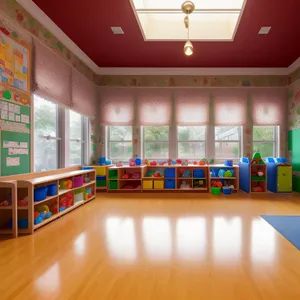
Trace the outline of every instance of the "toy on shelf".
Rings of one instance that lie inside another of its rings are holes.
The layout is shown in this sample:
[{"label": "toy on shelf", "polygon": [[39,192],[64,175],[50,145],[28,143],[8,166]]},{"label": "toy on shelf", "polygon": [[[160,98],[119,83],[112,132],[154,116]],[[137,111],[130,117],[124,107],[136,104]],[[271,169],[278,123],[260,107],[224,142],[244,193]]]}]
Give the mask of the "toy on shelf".
[{"label": "toy on shelf", "polygon": [[176,162],[177,165],[182,165],[182,160],[181,159],[177,159]]},{"label": "toy on shelf", "polygon": [[130,174],[128,173],[124,173],[126,174],[123,174],[121,178],[124,179],[130,179]]},{"label": "toy on shelf", "polygon": [[204,188],[205,187],[204,180],[194,180],[193,183],[193,187],[196,188]]},{"label": "toy on shelf", "polygon": [[202,166],[208,165],[208,163],[207,159],[204,158],[199,161],[199,165]]},{"label": "toy on shelf", "polygon": [[129,166],[132,167],[136,166],[136,162],[134,158],[131,158],[129,161]]},{"label": "toy on shelf", "polygon": [[160,177],[162,177],[162,174],[160,172],[156,171],[153,176],[157,178]]},{"label": "toy on shelf", "polygon": [[252,159],[251,164],[260,164],[264,165],[265,164],[262,158],[260,153],[256,152],[255,154],[254,152]]},{"label": "toy on shelf", "polygon": [[0,206],[10,206],[12,202],[11,194],[9,194],[7,200],[5,200],[0,202]]},{"label": "toy on shelf", "polygon": [[218,173],[218,177],[226,177],[224,176],[225,174],[225,170],[221,169],[220,169]]},{"label": "toy on shelf", "polygon": [[188,160],[182,160],[181,166],[182,165],[183,166],[187,166],[188,164]]},{"label": "toy on shelf", "polygon": [[122,167],[123,165],[124,164],[120,161],[116,163],[116,167]]},{"label": "toy on shelf", "polygon": [[214,164],[214,159],[212,158],[211,157],[208,161],[210,165],[213,164]]},{"label": "toy on shelf", "polygon": [[151,161],[150,164],[150,166],[157,166],[157,162],[155,161]]},{"label": "toy on shelf", "polygon": [[48,219],[52,216],[52,212],[50,211],[48,206],[46,205],[41,205],[34,213],[34,224],[36,225],[42,222],[46,219]]},{"label": "toy on shelf", "polygon": [[28,199],[27,195],[24,199],[18,200],[18,206],[20,207],[24,207],[28,206]]},{"label": "toy on shelf", "polygon": [[262,187],[258,186],[254,187],[252,189],[253,192],[263,192],[263,191]]},{"label": "toy on shelf", "polygon": [[233,166],[233,160],[229,159],[227,159],[226,161],[225,159],[224,166]]},{"label": "toy on shelf", "polygon": [[234,175],[234,171],[232,170],[226,170],[224,174],[224,177],[233,177]]},{"label": "toy on shelf", "polygon": [[68,189],[66,190],[72,189],[73,185],[72,180],[70,179],[63,181],[60,182],[60,189],[64,189],[62,190]]},{"label": "toy on shelf", "polygon": [[141,158],[135,158],[135,160],[136,166],[140,166],[142,162]]},{"label": "toy on shelf", "polygon": [[167,163],[169,167],[170,166],[172,165],[172,159],[168,159]]},{"label": "toy on shelf", "polygon": [[150,165],[150,161],[148,159],[144,159],[143,161],[143,165],[148,166]]},{"label": "toy on shelf", "polygon": [[140,179],[141,176],[139,172],[136,172],[132,173],[132,179]]},{"label": "toy on shelf", "polygon": [[181,186],[180,184],[180,189],[191,189],[190,184],[189,185],[186,181],[182,181]]},{"label": "toy on shelf", "polygon": [[167,163],[164,161],[160,162],[159,161],[159,166],[163,166]]},{"label": "toy on shelf", "polygon": [[59,204],[60,208],[59,208],[61,212],[61,207],[62,209],[63,207],[62,211],[63,210],[70,207],[74,205],[73,193],[72,195],[72,193],[68,193],[60,197]]},{"label": "toy on shelf", "polygon": [[220,181],[212,181],[211,184],[212,187],[216,187],[221,188],[223,187],[223,183]]}]

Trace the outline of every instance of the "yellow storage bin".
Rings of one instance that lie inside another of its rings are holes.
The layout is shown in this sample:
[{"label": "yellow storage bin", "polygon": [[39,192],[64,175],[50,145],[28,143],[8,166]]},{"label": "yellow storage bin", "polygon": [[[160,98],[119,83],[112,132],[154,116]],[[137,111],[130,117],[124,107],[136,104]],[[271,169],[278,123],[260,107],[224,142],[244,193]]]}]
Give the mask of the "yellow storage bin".
[{"label": "yellow storage bin", "polygon": [[155,180],[154,183],[154,189],[164,189],[164,180]]},{"label": "yellow storage bin", "polygon": [[153,189],[153,180],[143,180],[143,189]]},{"label": "yellow storage bin", "polygon": [[106,176],[107,168],[106,166],[95,166],[94,168],[96,172],[96,176]]}]

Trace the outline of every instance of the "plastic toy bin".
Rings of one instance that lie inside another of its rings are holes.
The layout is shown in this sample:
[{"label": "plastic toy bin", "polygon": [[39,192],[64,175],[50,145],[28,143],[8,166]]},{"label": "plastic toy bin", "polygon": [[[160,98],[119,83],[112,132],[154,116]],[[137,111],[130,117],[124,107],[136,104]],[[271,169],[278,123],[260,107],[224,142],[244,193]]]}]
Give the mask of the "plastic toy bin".
[{"label": "plastic toy bin", "polygon": [[164,189],[164,180],[154,180],[154,189]]},{"label": "plastic toy bin", "polygon": [[175,189],[175,180],[170,179],[166,179],[168,180],[165,180],[165,188],[168,189]]},{"label": "plastic toy bin", "polygon": [[195,169],[197,170],[193,170],[193,177],[196,178],[203,178],[205,177],[205,173],[203,169]]},{"label": "plastic toy bin", "polygon": [[165,173],[164,177],[167,178],[175,178],[175,168],[167,168],[165,169]]},{"label": "plastic toy bin", "polygon": [[96,176],[106,176],[106,169],[108,169],[104,166],[95,166],[94,168],[96,172]]},{"label": "plastic toy bin", "polygon": [[44,187],[35,188],[34,193],[34,202],[37,202],[45,200],[47,196],[47,187],[48,186]]},{"label": "plastic toy bin", "polygon": [[222,190],[223,190],[223,194],[228,195],[232,194],[232,189],[229,187],[223,187]]},{"label": "plastic toy bin", "polygon": [[84,177],[82,176],[77,176],[73,178],[73,187],[76,188],[81,187],[84,183]]},{"label": "plastic toy bin", "polygon": [[96,186],[99,187],[105,187],[106,185],[106,176],[97,176],[96,179]]},{"label": "plastic toy bin", "polygon": [[143,189],[153,189],[153,180],[143,180]]},{"label": "plastic toy bin", "polygon": [[118,181],[116,180],[111,180],[109,181],[109,185],[108,185],[110,190],[114,190],[118,189]]},{"label": "plastic toy bin", "polygon": [[111,179],[117,179],[118,177],[118,170],[114,169],[109,169],[108,172],[108,178]]},{"label": "plastic toy bin", "polygon": [[55,196],[57,193],[57,185],[55,184],[51,184],[47,186],[47,196]]},{"label": "plastic toy bin", "polygon": [[215,195],[219,195],[221,192],[221,188],[217,187],[212,187],[211,190],[212,194]]}]

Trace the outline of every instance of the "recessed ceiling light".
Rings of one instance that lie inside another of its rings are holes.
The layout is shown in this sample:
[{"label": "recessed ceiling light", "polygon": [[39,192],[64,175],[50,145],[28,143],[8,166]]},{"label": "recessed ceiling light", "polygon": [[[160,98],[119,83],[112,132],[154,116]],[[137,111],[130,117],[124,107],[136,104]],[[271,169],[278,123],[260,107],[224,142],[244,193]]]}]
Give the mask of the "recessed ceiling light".
[{"label": "recessed ceiling light", "polygon": [[263,35],[267,35],[269,32],[271,28],[271,26],[264,26],[266,27],[261,27],[261,28],[258,33],[258,34]]},{"label": "recessed ceiling light", "polygon": [[124,32],[121,27],[111,27],[112,31],[115,35],[123,35],[124,33]]}]

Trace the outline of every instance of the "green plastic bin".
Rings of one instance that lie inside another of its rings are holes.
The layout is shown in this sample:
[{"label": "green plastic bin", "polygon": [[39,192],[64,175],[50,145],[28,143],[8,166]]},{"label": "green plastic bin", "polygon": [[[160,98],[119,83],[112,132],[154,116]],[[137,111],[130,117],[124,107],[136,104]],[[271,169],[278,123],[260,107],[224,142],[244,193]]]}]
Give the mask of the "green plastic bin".
[{"label": "green plastic bin", "polygon": [[118,181],[116,180],[109,180],[109,189],[112,190],[118,189]]},{"label": "green plastic bin", "polygon": [[108,178],[111,179],[118,179],[118,170],[110,169],[108,171]]},{"label": "green plastic bin", "polygon": [[221,192],[221,188],[217,187],[211,187],[211,191],[213,195],[219,195]]}]

